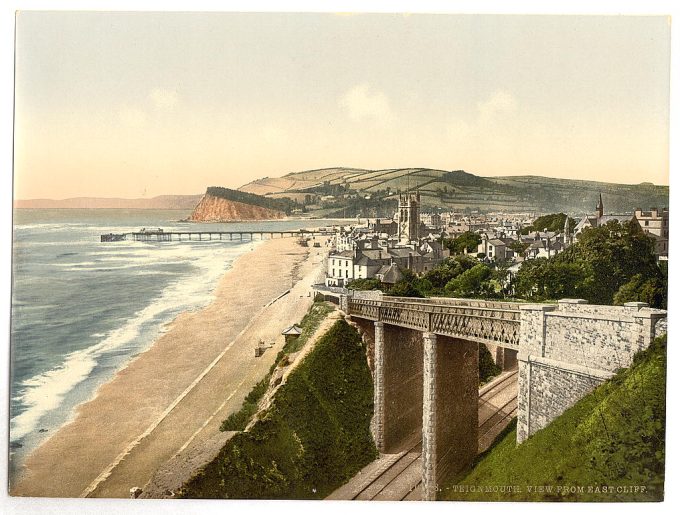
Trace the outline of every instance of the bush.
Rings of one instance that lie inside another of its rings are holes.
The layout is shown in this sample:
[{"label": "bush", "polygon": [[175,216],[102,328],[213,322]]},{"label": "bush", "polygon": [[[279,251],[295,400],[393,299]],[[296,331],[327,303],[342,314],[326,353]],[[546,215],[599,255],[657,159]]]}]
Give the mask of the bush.
[{"label": "bush", "polygon": [[484,344],[479,344],[479,380],[481,385],[489,381],[494,377],[498,375],[502,370],[494,361],[490,351]]},{"label": "bush", "polygon": [[347,284],[347,289],[358,290],[380,290],[382,285],[379,280],[375,279],[354,279]]},{"label": "bush", "polygon": [[228,418],[223,421],[220,427],[220,431],[243,431],[252,417],[257,411],[259,402],[266,392],[271,376],[271,370],[261,381],[256,384],[246,397],[239,411],[231,414]]}]

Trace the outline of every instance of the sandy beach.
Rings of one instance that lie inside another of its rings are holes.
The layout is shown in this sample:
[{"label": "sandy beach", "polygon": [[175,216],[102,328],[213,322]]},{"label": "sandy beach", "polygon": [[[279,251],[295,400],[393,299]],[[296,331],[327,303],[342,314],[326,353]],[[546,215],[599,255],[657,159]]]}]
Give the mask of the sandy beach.
[{"label": "sandy beach", "polygon": [[[221,421],[240,407],[244,397],[269,368],[283,344],[282,329],[302,319],[312,302],[309,286],[322,278],[322,265],[325,249],[299,246],[293,238],[267,240],[255,249],[240,256],[221,279],[216,289],[214,301],[203,309],[179,315],[149,349],[135,358],[110,381],[101,387],[94,398],[79,407],[73,421],[61,428],[29,456],[20,475],[10,486],[11,495],[50,497],[128,497],[130,488],[136,486],[143,487],[161,465],[179,453],[215,439]],[[254,357],[254,347],[260,339],[275,345],[259,358]]]}]

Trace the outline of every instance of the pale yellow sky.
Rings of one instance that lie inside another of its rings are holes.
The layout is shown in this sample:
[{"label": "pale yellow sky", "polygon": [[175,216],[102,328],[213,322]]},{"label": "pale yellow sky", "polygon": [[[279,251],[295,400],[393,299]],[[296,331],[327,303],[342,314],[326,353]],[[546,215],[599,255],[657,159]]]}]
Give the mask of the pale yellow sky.
[{"label": "pale yellow sky", "polygon": [[17,19],[15,157],[15,198],[62,198],[78,196],[140,197],[200,193],[213,184],[234,188],[260,177],[331,166],[383,168],[416,166],[464,170],[483,176],[527,174],[615,182],[668,184],[669,23],[665,17],[419,15],[241,14],[21,12]]}]

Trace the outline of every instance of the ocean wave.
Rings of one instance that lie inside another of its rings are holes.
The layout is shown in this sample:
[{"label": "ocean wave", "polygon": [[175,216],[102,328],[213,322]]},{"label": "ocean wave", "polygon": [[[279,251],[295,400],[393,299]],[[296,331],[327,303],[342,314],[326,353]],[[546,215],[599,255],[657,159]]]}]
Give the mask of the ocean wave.
[{"label": "ocean wave", "polygon": [[71,229],[75,227],[87,227],[87,224],[81,223],[61,223],[47,222],[45,223],[27,223],[23,224],[15,223],[14,228],[17,229],[27,230],[40,229],[38,230],[51,229],[49,230],[62,228],[67,229]]},{"label": "ocean wave", "polygon": [[24,411],[10,420],[10,439],[15,442],[35,430],[41,418],[47,413],[59,407],[63,400],[64,396],[87,377],[97,364],[92,348],[68,354],[61,366],[22,382],[23,392],[13,398],[27,407]]},{"label": "ocean wave", "polygon": [[68,269],[81,270],[85,267],[92,266],[96,266],[98,262],[92,261],[82,261],[84,262],[68,263],[39,263],[42,265],[47,266],[51,266]]},{"label": "ocean wave", "polygon": [[67,244],[69,247],[78,246],[91,246],[93,241],[84,239],[82,240],[75,240],[63,241],[19,241],[15,240],[13,244],[15,248],[30,247],[47,247],[56,246],[63,247]]},{"label": "ocean wave", "polygon": [[175,276],[179,275],[179,272],[160,271],[156,270],[141,270],[134,273],[135,276],[145,276],[149,275],[158,276]]},{"label": "ocean wave", "polygon": [[[49,413],[60,408],[69,392],[93,375],[97,366],[106,360],[106,355],[124,348],[128,353],[128,359],[119,366],[124,366],[134,353],[138,353],[152,343],[154,339],[167,330],[166,326],[179,312],[202,308],[214,298],[214,290],[219,279],[230,266],[236,256],[258,246],[257,242],[251,245],[232,247],[226,253],[224,248],[215,247],[210,251],[201,252],[199,257],[190,260],[193,269],[190,274],[183,274],[180,279],[170,282],[161,293],[135,314],[120,327],[105,334],[95,333],[93,337],[102,339],[94,345],[65,355],[61,364],[53,369],[38,374],[21,382],[18,386],[15,399],[23,410],[10,420],[10,439],[15,442],[36,430],[41,420]],[[94,269],[78,267],[78,271]],[[109,378],[101,378],[100,383]]]}]

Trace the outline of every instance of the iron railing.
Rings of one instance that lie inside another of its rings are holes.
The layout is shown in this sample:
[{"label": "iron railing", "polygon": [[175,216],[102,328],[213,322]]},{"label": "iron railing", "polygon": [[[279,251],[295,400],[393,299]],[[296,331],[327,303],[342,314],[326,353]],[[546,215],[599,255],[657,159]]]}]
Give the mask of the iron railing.
[{"label": "iron railing", "polygon": [[350,315],[421,331],[513,348],[519,348],[519,337],[520,315],[519,304],[507,302],[499,302],[465,299],[427,299],[395,298],[375,300],[354,299],[350,297],[348,301]]}]

